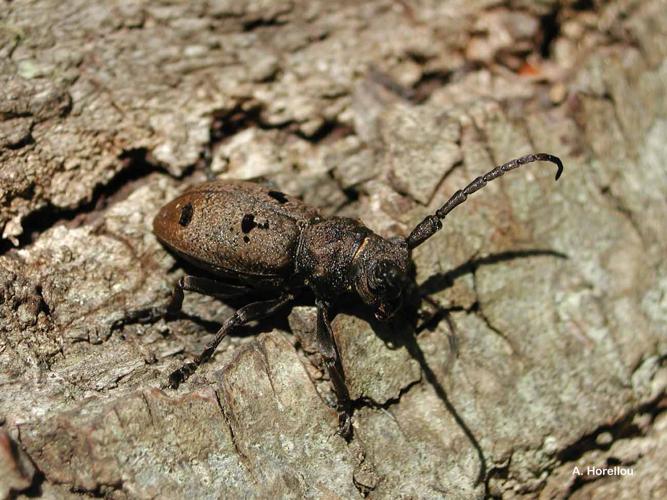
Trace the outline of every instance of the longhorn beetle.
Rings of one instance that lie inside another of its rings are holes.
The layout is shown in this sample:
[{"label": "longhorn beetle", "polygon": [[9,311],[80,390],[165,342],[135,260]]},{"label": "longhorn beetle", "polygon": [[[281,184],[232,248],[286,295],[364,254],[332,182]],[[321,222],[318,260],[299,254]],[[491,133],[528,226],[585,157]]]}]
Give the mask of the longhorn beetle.
[{"label": "longhorn beetle", "polygon": [[344,294],[355,294],[373,310],[379,320],[387,320],[401,307],[403,298],[411,283],[411,251],[442,228],[442,220],[469,196],[508,171],[534,161],[549,161],[557,166],[556,181],[560,176],[564,167],[558,157],[543,152],[520,157],[495,168],[455,193],[441,208],[418,224],[407,238],[395,237],[387,239],[379,236],[355,219],[319,216],[318,210],[289,195],[249,182],[217,180],[195,185],[160,209],[153,223],[154,233],[167,248],[206,273],[211,277],[187,275],[178,280],[168,305],[130,312],[120,323],[145,322],[165,316],[174,316],[181,311],[184,290],[225,298],[260,292],[271,298],[243,306],[224,322],[215,337],[195,359],[170,374],[169,385],[175,388],[192,374],[200,364],[210,359],[223,337],[239,326],[271,315],[294,299],[300,290],[309,288],[314,293],[317,310],[317,325],[313,341],[321,354],[336,395],[340,434],[347,439],[351,434],[351,404],[331,326],[330,312],[335,302]]}]

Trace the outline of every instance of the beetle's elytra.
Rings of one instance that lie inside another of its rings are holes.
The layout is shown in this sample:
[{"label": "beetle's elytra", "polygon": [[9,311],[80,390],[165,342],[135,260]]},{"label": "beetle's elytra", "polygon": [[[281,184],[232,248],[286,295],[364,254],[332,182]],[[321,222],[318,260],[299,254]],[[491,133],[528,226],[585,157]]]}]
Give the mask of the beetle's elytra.
[{"label": "beetle's elytra", "polygon": [[441,208],[418,224],[407,238],[398,237],[387,239],[377,235],[357,220],[337,217],[323,218],[316,209],[291,196],[248,182],[217,180],[194,186],[163,207],[154,220],[154,231],[161,242],[173,252],[205,272],[208,276],[183,276],[175,287],[171,300],[167,306],[132,312],[123,322],[149,321],[161,316],[174,314],[181,310],[184,290],[222,297],[238,296],[260,291],[269,298],[242,307],[222,325],[215,338],[193,362],[187,363],[170,375],[170,386],[176,387],[195,371],[198,365],[210,358],[224,336],[242,324],[268,316],[287,304],[303,289],[313,290],[317,308],[317,329],[313,334],[332,382],[338,400],[339,432],[348,439],[351,434],[350,401],[330,324],[330,310],[340,296],[353,293],[373,309],[377,319],[389,319],[401,305],[404,294],[412,284],[410,251],[438,232],[447,214],[490,181],[519,166],[536,161],[549,161],[557,166],[556,180],[564,169],[560,159],[550,154],[540,153],[517,158],[488,172],[454,194]]},{"label": "beetle's elytra", "polygon": [[231,279],[254,287],[259,282],[268,282],[277,286],[293,271],[294,256],[301,231],[301,227],[318,216],[317,210],[306,205],[299,200],[282,194],[279,199],[270,195],[271,191],[253,183],[234,181],[211,181],[192,187],[162,208],[154,220],[154,232],[165,245],[184,259],[218,277]]}]

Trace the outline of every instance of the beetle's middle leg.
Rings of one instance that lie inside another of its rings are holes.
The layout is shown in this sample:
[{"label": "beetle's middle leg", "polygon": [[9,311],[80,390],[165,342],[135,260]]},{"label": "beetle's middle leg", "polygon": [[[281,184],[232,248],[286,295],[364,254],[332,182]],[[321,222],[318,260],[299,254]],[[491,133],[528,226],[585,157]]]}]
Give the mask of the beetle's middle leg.
[{"label": "beetle's middle leg", "polygon": [[288,303],[295,297],[290,293],[283,293],[280,297],[264,301],[251,303],[238,309],[232,316],[225,321],[213,340],[207,345],[200,355],[196,357],[194,361],[186,363],[180,368],[171,373],[169,377],[169,384],[172,388],[176,388],[191,375],[195,372],[199,365],[209,360],[224,337],[234,329],[254,320],[258,320],[269,316]]},{"label": "beetle's middle leg", "polygon": [[248,287],[230,284],[208,278],[189,275],[182,276],[174,287],[170,300],[166,305],[147,308],[129,311],[125,318],[115,321],[112,327],[112,331],[125,325],[139,323],[151,323],[163,318],[172,318],[178,315],[181,311],[184,298],[184,291],[191,291],[205,295],[215,296],[221,298],[232,297],[247,294],[250,290]]}]

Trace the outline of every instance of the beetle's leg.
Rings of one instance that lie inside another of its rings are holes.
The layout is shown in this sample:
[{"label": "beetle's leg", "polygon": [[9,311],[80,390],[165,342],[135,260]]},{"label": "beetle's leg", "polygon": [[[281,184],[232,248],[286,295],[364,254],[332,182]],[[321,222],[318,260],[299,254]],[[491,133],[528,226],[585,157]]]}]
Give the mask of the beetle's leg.
[{"label": "beetle's leg", "polygon": [[459,340],[458,331],[453,320],[450,312],[446,310],[445,315],[445,319],[448,325],[450,333],[448,336],[449,343],[451,352],[454,356],[458,356],[458,350]]},{"label": "beetle's leg", "polygon": [[232,316],[225,321],[213,340],[207,345],[200,355],[195,358],[194,362],[189,362],[185,364],[180,368],[171,373],[169,377],[169,384],[172,388],[176,388],[190,376],[195,372],[199,365],[210,359],[219,344],[226,335],[234,329],[254,320],[258,320],[269,316],[292,300],[295,297],[289,293],[285,293],[278,298],[264,301],[251,303],[238,309]]},{"label": "beetle's leg", "polygon": [[351,414],[352,409],[348,390],[344,380],[344,374],[338,353],[329,318],[329,305],[317,299],[317,326],[316,337],[319,351],[323,358],[324,363],[333,386],[337,401],[337,407],[339,423],[338,433],[349,441],[352,433]]},{"label": "beetle's leg", "polygon": [[449,330],[448,339],[451,355],[458,358],[458,344],[459,334],[451,314],[452,309],[445,308],[436,301],[427,295],[422,295],[421,299],[432,308],[432,312],[430,316],[426,318],[422,318],[420,323],[414,330],[419,333],[431,325],[434,325],[442,319],[446,321]]},{"label": "beetle's leg", "polygon": [[176,316],[180,313],[182,307],[184,296],[184,291],[191,291],[205,295],[209,295],[222,298],[242,295],[249,292],[249,288],[239,285],[234,285],[202,277],[186,275],[179,279],[173,290],[169,303],[165,305],[129,311],[125,318],[116,321],[112,326],[112,330],[118,329],[124,325],[139,323],[150,323],[156,321],[161,318],[172,318]]},{"label": "beetle's leg", "polygon": [[[442,312],[442,308],[432,299],[427,295],[420,295],[420,301],[417,312],[417,324],[414,332],[419,333],[440,319]],[[428,306],[428,310],[426,311],[421,309],[422,305],[422,302]]]}]

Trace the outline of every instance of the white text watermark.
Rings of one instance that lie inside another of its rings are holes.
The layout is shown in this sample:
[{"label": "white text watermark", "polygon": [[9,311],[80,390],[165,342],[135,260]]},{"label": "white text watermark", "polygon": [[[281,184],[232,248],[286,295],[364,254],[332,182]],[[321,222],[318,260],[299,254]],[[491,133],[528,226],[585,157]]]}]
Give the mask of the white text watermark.
[{"label": "white text watermark", "polygon": [[617,466],[607,467],[597,467],[593,466],[581,467],[575,466],[573,469],[572,474],[576,476],[592,476],[596,477],[611,476],[630,476],[634,475],[634,469],[630,467]]}]

